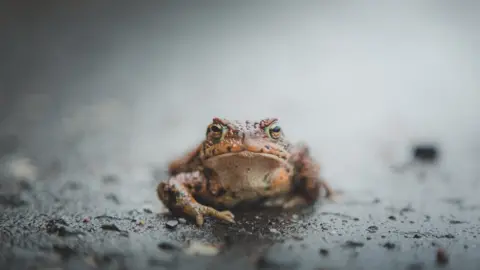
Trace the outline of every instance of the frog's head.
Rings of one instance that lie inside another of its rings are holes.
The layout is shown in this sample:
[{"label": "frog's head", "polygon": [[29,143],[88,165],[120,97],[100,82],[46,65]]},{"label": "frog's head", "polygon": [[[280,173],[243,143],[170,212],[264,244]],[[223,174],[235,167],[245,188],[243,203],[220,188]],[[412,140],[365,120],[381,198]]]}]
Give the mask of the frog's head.
[{"label": "frog's head", "polygon": [[256,121],[233,121],[225,119],[215,118],[208,126],[206,132],[206,137],[202,146],[201,155],[204,160],[222,157],[222,158],[235,156],[252,157],[261,157],[275,159],[281,162],[285,162],[289,156],[290,143],[287,140],[277,118],[266,118]]}]

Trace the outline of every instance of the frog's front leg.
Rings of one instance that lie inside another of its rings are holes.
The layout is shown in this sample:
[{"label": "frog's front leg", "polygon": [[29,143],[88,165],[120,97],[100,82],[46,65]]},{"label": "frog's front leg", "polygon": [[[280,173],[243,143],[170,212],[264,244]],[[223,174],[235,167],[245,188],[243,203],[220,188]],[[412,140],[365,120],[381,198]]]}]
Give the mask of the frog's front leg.
[{"label": "frog's front leg", "polygon": [[320,166],[309,154],[309,150],[307,146],[299,146],[295,152],[291,156],[289,162],[294,165],[294,172],[292,176],[292,195],[289,201],[284,204],[284,208],[289,208],[301,205],[310,205],[316,202],[320,197],[322,188],[325,189],[327,199],[333,200],[336,194],[328,183],[320,177]]},{"label": "frog's front leg", "polygon": [[207,193],[207,180],[204,175],[197,171],[193,172],[184,172],[173,176],[165,182],[161,182],[157,187],[157,194],[159,198],[163,203],[173,214],[184,215],[195,219],[198,226],[202,226],[204,222],[204,216],[210,216],[233,223],[234,223],[234,215],[229,211],[219,211],[211,207],[203,205],[197,202],[194,197],[195,194]]}]

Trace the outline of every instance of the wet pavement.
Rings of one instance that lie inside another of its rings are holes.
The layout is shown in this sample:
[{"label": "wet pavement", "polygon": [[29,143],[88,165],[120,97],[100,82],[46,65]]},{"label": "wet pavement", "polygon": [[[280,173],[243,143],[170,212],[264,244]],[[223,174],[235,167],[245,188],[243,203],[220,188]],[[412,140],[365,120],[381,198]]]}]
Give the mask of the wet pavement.
[{"label": "wet pavement", "polygon": [[[232,225],[208,219],[204,227],[199,228],[187,221],[171,217],[155,200],[138,203],[130,199],[131,196],[153,199],[154,181],[137,184],[119,175],[117,181],[112,182],[111,177],[97,178],[85,176],[84,181],[65,181],[66,177],[36,181],[33,186],[21,185],[16,192],[2,193],[1,261],[4,269],[52,269],[57,267],[69,269],[181,269],[300,269],[432,269],[444,264],[449,269],[475,269],[478,264],[480,204],[473,191],[470,197],[448,192],[457,183],[434,176],[426,176],[420,180],[415,177],[403,177],[403,181],[411,181],[408,195],[399,187],[397,196],[372,191],[358,192],[346,190],[336,203],[325,202],[301,211],[250,211],[236,214],[237,223]],[[392,171],[390,178],[384,178],[382,184],[398,181]],[[437,258],[437,252],[446,251],[447,262]]]},{"label": "wet pavement", "polygon": [[[423,6],[379,6],[376,13],[367,7],[328,5],[219,5],[215,6],[145,5],[134,7],[118,3],[115,10],[108,5],[37,6],[38,14],[25,12],[19,4],[3,15],[8,19],[6,36],[13,42],[2,45],[6,65],[2,68],[0,150],[0,264],[2,269],[412,269],[479,269],[480,200],[477,192],[480,183],[479,98],[477,72],[480,58],[471,47],[479,33],[472,29],[475,7]],[[155,187],[165,177],[166,164],[201,140],[210,118],[258,119],[267,116],[278,117],[291,140],[307,142],[323,167],[322,175],[342,194],[336,202],[322,201],[311,208],[286,212],[255,209],[235,213],[237,224],[227,224],[207,218],[202,228],[171,216],[156,198]],[[284,23],[290,15],[292,24]]]}]

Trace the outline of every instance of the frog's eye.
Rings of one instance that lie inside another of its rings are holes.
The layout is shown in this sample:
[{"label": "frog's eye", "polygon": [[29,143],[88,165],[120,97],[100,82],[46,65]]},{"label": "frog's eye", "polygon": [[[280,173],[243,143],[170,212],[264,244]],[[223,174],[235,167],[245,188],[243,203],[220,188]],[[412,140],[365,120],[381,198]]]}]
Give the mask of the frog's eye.
[{"label": "frog's eye", "polygon": [[276,124],[273,124],[265,128],[265,132],[267,133],[270,138],[275,139],[279,139],[282,131],[280,126]]},{"label": "frog's eye", "polygon": [[219,140],[222,139],[225,133],[225,128],[221,125],[217,124],[213,124],[209,126],[207,130],[207,136],[210,135],[211,137],[211,138]]}]

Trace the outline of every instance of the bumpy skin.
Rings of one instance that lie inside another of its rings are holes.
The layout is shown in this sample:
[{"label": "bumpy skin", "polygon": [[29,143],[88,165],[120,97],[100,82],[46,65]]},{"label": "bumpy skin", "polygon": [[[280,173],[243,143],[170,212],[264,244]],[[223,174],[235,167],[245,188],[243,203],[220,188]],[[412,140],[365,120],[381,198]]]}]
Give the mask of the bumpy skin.
[{"label": "bumpy skin", "polygon": [[319,177],[319,166],[309,154],[308,147],[304,145],[293,146],[285,137],[275,118],[269,118],[258,121],[230,121],[226,119],[214,118],[212,123],[207,127],[205,140],[194,149],[181,158],[170,163],[169,168],[170,178],[165,182],[161,182],[157,188],[157,196],[172,213],[189,217],[195,219],[197,225],[201,226],[204,222],[204,216],[210,216],[233,223],[234,215],[228,210],[245,203],[252,205],[266,205],[281,206],[289,208],[301,205],[310,205],[319,199],[322,186],[326,191],[326,197],[331,198],[334,194],[328,184]]}]

